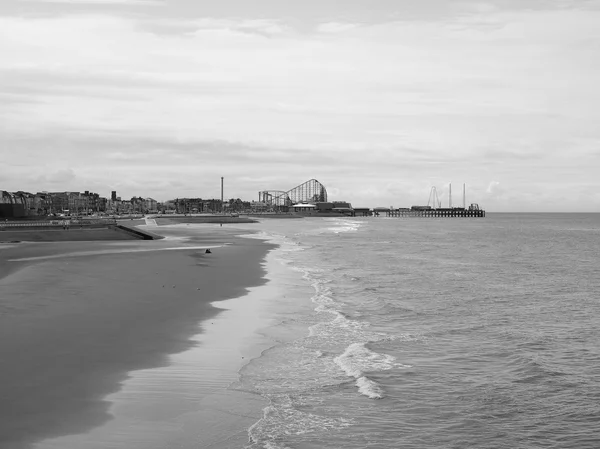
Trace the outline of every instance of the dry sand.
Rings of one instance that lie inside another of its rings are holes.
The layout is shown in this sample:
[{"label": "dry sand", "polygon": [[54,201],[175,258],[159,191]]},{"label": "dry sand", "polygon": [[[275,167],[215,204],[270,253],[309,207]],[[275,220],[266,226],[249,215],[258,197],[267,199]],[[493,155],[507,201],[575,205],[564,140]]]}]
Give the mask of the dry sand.
[{"label": "dry sand", "polygon": [[[192,338],[199,333],[198,322],[214,318],[219,311],[209,302],[239,297],[245,294],[248,288],[264,284],[264,270],[260,263],[272,246],[258,240],[237,238],[234,231],[209,228],[196,240],[176,240],[186,232],[172,231],[173,238],[160,241],[34,243],[0,245],[0,378],[0,447],[13,449],[30,448],[34,442],[63,435],[82,434],[110,421],[115,413],[107,396],[119,390],[131,371],[166,366],[169,355],[179,353],[198,344]],[[224,243],[230,243],[207,254],[202,249],[172,249],[179,247],[215,246]],[[169,409],[168,405],[153,408],[155,414]],[[207,367],[216,365],[214,361],[206,360]]]}]

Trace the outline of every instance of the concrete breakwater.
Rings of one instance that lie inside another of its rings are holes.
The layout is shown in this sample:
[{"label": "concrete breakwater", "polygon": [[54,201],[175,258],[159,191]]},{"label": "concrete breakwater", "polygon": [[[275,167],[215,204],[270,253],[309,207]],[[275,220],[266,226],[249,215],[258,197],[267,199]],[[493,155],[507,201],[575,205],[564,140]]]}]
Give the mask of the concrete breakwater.
[{"label": "concrete breakwater", "polygon": [[49,241],[81,241],[124,240],[138,239],[153,240],[163,238],[148,232],[144,231],[131,225],[120,224],[111,218],[106,220],[59,220],[12,222],[0,222],[0,242],[19,242],[26,241],[30,242]]},{"label": "concrete breakwater", "polygon": [[116,225],[116,219],[58,219],[41,220],[7,221],[0,222],[0,230],[37,229],[55,229],[68,227],[71,228],[103,228]]}]

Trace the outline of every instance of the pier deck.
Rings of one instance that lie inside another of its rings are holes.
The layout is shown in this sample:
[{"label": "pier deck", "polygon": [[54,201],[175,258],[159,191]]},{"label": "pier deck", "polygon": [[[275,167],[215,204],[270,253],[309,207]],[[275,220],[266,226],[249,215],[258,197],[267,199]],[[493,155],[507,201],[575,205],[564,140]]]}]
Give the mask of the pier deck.
[{"label": "pier deck", "polygon": [[485,211],[480,209],[476,210],[462,209],[424,209],[420,210],[408,209],[399,209],[397,210],[391,210],[383,212],[379,212],[379,216],[384,215],[388,217],[417,217],[440,218],[485,218]]}]

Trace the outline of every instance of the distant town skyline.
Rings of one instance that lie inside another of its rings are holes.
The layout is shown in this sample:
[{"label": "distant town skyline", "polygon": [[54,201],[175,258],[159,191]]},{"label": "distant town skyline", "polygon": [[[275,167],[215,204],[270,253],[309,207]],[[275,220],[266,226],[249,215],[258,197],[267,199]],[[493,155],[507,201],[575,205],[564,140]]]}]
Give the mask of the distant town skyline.
[{"label": "distant town skyline", "polygon": [[95,191],[108,198],[114,189],[124,198],[142,195],[161,201],[182,196],[220,198],[220,177],[225,177],[225,198],[256,199],[260,190],[286,190],[314,177],[326,186],[331,199],[350,201],[355,207],[426,205],[431,187],[435,185],[444,205],[452,182],[455,204],[462,204],[462,184],[467,185],[467,203],[478,203],[489,212],[600,212],[600,107],[600,57],[600,0],[406,0],[360,1],[309,0],[304,2],[225,0],[216,3],[185,0],[3,0],[0,4],[0,190]]}]

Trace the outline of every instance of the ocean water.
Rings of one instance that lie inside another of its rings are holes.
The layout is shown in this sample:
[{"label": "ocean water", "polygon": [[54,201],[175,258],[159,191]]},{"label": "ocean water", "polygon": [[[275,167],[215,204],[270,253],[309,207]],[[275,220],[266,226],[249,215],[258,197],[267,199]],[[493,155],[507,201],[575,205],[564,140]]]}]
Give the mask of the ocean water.
[{"label": "ocean water", "polygon": [[377,448],[600,448],[600,214],[490,214],[484,219],[352,218],[326,218],[295,220],[264,220],[260,236],[281,244],[274,257],[304,280],[305,287],[286,292],[297,308],[292,316],[286,313],[270,331],[274,344],[240,370],[240,381],[231,387],[260,396],[266,403],[262,418],[249,429],[247,449]]}]

